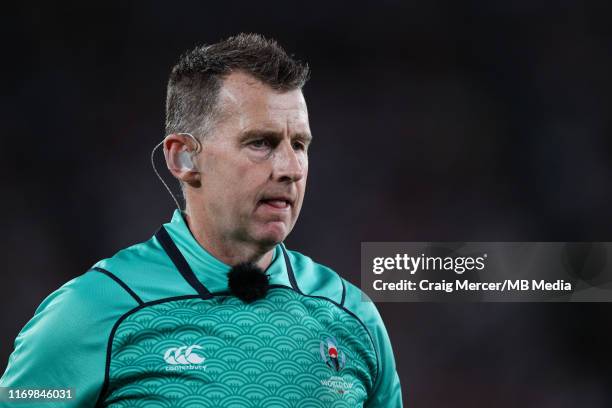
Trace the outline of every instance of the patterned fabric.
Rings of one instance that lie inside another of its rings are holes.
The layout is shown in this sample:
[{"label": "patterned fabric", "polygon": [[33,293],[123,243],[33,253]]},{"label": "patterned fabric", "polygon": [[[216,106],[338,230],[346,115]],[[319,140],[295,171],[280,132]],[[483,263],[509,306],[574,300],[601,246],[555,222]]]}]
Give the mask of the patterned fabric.
[{"label": "patterned fabric", "polygon": [[401,391],[391,344],[383,322],[375,306],[359,289],[330,269],[297,252],[287,250],[282,243],[276,246],[273,261],[266,272],[270,277],[271,288],[266,297],[247,305],[229,294],[226,275],[230,268],[202,248],[192,235],[179,211],[149,240],[125,249],[95,264],[88,272],[71,280],[47,297],[18,335],[5,372],[0,381],[0,387],[29,388],[71,388],[72,400],[0,402],[0,407],[93,407],[217,407],[222,408],[339,407],[397,408],[402,406]]},{"label": "patterned fabric", "polygon": [[[357,319],[327,300],[305,297],[288,288],[273,288],[265,298],[248,305],[233,297],[219,296],[209,300],[191,299],[169,300],[138,309],[119,324],[112,342],[112,354],[110,368],[110,390],[105,402],[114,407],[192,407],[361,407],[372,387],[371,372],[376,371],[376,357],[367,332]],[[321,345],[328,337],[336,337],[339,347],[346,357],[346,365],[338,372],[327,365],[320,352]],[[183,359],[183,363],[175,364],[174,353],[182,357],[189,347],[199,363],[195,364]]]}]

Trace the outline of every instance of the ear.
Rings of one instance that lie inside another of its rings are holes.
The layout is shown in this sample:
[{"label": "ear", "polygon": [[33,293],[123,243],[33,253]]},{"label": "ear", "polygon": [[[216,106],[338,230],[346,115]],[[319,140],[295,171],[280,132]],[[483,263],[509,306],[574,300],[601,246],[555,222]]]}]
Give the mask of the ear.
[{"label": "ear", "polygon": [[200,184],[200,175],[196,164],[196,160],[195,156],[199,153],[199,143],[193,136],[185,134],[180,133],[168,135],[164,140],[163,148],[167,166],[169,170],[177,179],[195,187]]}]

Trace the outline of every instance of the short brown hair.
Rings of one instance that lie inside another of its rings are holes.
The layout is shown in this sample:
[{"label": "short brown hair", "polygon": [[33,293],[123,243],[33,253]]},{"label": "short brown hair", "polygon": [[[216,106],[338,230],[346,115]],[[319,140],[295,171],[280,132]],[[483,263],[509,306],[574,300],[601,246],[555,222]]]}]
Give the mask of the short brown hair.
[{"label": "short brown hair", "polygon": [[242,33],[214,44],[199,46],[181,56],[178,62],[173,68],[170,75],[167,88],[165,130],[167,135],[174,133],[188,132],[197,137],[204,137],[208,132],[215,117],[217,102],[223,79],[233,71],[242,71],[251,75],[276,90],[285,91],[302,88],[310,76],[308,65],[288,55],[278,43],[259,34],[246,34]]}]

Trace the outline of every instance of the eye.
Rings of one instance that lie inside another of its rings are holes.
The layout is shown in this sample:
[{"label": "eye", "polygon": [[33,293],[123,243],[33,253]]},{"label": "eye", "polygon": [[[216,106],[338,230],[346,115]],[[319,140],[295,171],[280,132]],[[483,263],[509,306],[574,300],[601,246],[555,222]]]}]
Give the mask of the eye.
[{"label": "eye", "polygon": [[271,145],[269,141],[265,139],[257,139],[250,142],[249,141],[249,146],[255,149],[259,150],[266,149],[271,147]]},{"label": "eye", "polygon": [[299,141],[294,141],[293,144],[293,148],[296,150],[305,150],[306,148],[305,144],[303,142]]}]

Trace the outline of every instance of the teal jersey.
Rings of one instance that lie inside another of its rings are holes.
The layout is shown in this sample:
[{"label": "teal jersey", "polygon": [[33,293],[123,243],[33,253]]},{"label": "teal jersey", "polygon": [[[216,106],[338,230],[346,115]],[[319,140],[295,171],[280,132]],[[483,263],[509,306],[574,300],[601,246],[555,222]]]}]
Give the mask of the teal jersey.
[{"label": "teal jersey", "polygon": [[280,244],[275,247],[273,260],[266,272],[270,277],[270,288],[265,298],[246,304],[228,291],[227,274],[230,268],[202,248],[192,235],[181,213],[176,211],[170,223],[165,223],[151,239],[121,251],[111,258],[100,261],[84,274],[68,282],[45,299],[17,337],[6,371],[0,380],[0,386],[16,389],[72,389],[71,399],[51,402],[0,402],[0,406],[135,407],[263,407],[267,408],[374,407],[396,408],[402,406],[400,385],[390,341],[383,322],[374,304],[365,298],[360,289],[343,279],[332,270]]}]

